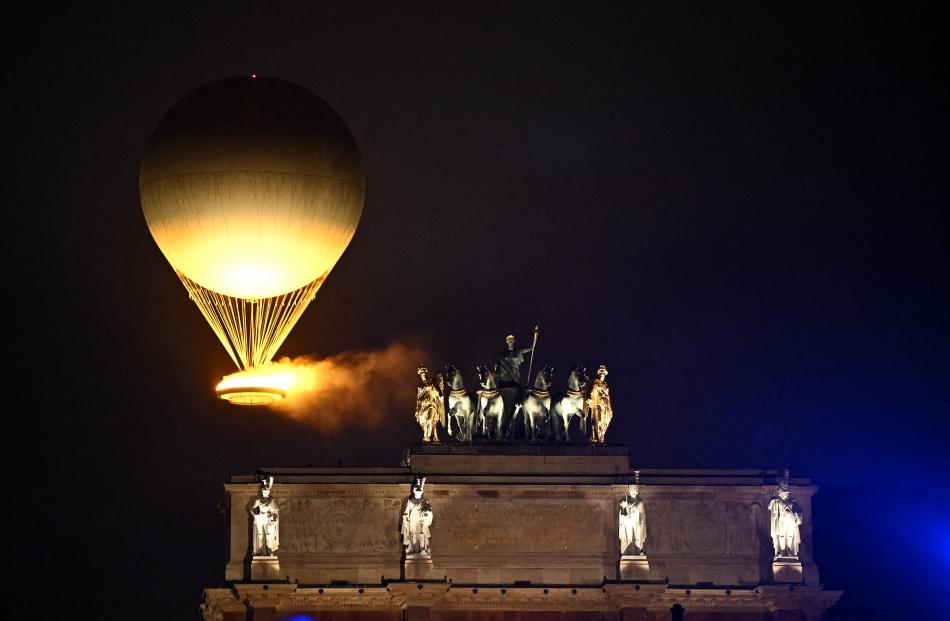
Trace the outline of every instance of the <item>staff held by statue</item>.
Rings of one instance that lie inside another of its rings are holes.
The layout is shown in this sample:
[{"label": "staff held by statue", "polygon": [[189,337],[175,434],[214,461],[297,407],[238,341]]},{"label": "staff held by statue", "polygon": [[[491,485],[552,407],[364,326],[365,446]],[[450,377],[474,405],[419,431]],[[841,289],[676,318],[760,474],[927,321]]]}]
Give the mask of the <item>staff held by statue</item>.
[{"label": "staff held by statue", "polygon": [[531,372],[533,365],[533,361],[535,350],[539,335],[539,326],[535,325],[533,331],[533,337],[530,356],[526,382],[530,385],[531,379]]}]

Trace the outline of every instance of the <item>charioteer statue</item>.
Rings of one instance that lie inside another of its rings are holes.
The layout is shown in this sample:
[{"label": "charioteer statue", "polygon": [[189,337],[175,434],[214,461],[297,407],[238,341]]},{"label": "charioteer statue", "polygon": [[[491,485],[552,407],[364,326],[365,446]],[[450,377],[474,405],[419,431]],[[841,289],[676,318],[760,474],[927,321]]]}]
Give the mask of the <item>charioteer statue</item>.
[{"label": "charioteer statue", "polygon": [[497,353],[496,376],[498,388],[501,393],[504,404],[504,413],[501,425],[502,431],[505,438],[510,438],[512,430],[512,421],[516,406],[522,396],[522,388],[520,378],[520,369],[525,360],[525,354],[531,354],[532,359],[540,329],[535,325],[533,336],[533,342],[531,348],[515,348],[516,341],[515,336],[509,335],[506,339],[506,348]]}]

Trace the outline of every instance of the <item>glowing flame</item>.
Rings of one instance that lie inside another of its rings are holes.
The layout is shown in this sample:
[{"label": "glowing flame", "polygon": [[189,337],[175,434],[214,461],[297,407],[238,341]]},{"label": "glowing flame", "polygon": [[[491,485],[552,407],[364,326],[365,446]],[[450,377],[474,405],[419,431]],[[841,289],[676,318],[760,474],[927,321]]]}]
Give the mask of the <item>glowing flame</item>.
[{"label": "glowing flame", "polygon": [[226,376],[216,387],[216,392],[219,397],[237,405],[266,405],[285,398],[290,390],[299,383],[297,379],[299,374],[295,366],[272,363],[265,366],[255,367]]},{"label": "glowing flame", "polygon": [[412,412],[417,381],[415,370],[419,363],[431,360],[428,352],[417,346],[396,342],[382,349],[350,351],[321,359],[308,357],[288,358],[227,376],[217,385],[218,396],[238,405],[267,405],[275,412],[332,434],[347,426],[377,426],[386,422],[395,412]]}]

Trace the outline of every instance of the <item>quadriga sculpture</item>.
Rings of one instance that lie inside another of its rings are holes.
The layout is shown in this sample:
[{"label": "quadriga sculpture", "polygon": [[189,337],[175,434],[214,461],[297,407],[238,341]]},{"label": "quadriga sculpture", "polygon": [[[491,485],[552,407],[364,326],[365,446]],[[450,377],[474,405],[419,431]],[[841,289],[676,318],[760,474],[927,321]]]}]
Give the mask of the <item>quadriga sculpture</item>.
[{"label": "quadriga sculpture", "polygon": [[504,402],[497,385],[496,371],[484,365],[480,365],[476,367],[482,389],[478,391],[477,420],[481,427],[481,434],[484,438],[492,440],[503,440]]},{"label": "quadriga sculpture", "polygon": [[584,416],[585,391],[589,378],[585,367],[578,362],[572,369],[568,377],[566,391],[555,400],[551,409],[556,436],[558,442],[570,442],[569,429],[570,419],[575,416],[579,418],[581,434],[586,436],[586,424]]},{"label": "quadriga sculpture", "polygon": [[448,435],[453,436],[460,442],[467,443],[472,441],[475,420],[476,404],[475,399],[465,388],[461,371],[451,364],[444,369],[448,386],[447,431]]},{"label": "quadriga sculpture", "polygon": [[517,406],[523,413],[524,418],[525,440],[532,443],[548,440],[551,436],[551,428],[552,422],[550,413],[551,405],[551,395],[549,390],[552,383],[553,367],[545,366],[537,375],[533,387],[528,390],[522,403]]}]

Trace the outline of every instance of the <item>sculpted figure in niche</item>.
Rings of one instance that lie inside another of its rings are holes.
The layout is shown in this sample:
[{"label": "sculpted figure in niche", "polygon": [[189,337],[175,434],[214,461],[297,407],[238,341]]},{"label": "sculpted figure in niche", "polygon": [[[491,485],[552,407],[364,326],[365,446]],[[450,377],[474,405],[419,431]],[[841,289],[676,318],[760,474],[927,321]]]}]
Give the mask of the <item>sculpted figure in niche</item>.
[{"label": "sculpted figure in niche", "polygon": [[789,472],[787,468],[784,473],[784,478],[780,480],[775,494],[768,504],[770,514],[771,536],[776,558],[782,557],[797,558],[800,544],[800,526],[803,520],[803,512],[797,502],[791,498],[789,480]]},{"label": "sculpted figure in niche", "polygon": [[412,558],[429,557],[431,553],[430,546],[430,530],[433,520],[433,514],[430,502],[424,496],[424,489],[425,477],[418,474],[413,484],[411,495],[408,499],[402,517],[402,524],[401,531],[406,553],[406,558]]},{"label": "sculpted figure in niche", "polygon": [[597,369],[597,379],[593,380],[590,390],[590,394],[585,403],[585,415],[590,418],[591,426],[591,442],[596,443],[604,443],[607,429],[613,417],[613,413],[608,386],[605,380],[608,373],[606,366],[602,364]]},{"label": "sculpted figure in niche", "polygon": [[253,503],[250,509],[253,523],[253,556],[274,556],[279,548],[279,511],[276,499],[270,495],[274,477],[269,476],[261,480],[260,494]]},{"label": "sculpted figure in niche", "polygon": [[644,507],[639,492],[639,484],[630,484],[628,488],[628,493],[620,501],[619,525],[620,537],[620,547],[622,555],[645,555],[646,524]]},{"label": "sculpted figure in niche", "polygon": [[429,371],[425,365],[420,365],[417,369],[420,380],[417,390],[417,396],[415,418],[422,428],[424,443],[439,443],[437,432],[437,423],[446,424],[443,394],[443,377],[439,375],[439,387],[429,378]]}]

